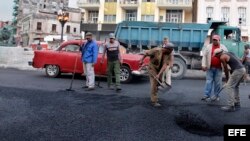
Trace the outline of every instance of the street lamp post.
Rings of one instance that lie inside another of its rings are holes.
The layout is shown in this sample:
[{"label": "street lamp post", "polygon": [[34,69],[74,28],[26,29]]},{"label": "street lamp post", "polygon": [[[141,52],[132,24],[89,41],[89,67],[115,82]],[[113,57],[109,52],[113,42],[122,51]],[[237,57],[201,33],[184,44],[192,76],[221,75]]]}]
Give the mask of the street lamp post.
[{"label": "street lamp post", "polygon": [[66,13],[65,9],[60,10],[58,12],[58,17],[57,15],[58,20],[61,24],[62,29],[61,30],[61,42],[63,42],[63,31],[65,23],[69,20],[69,15],[70,14]]}]

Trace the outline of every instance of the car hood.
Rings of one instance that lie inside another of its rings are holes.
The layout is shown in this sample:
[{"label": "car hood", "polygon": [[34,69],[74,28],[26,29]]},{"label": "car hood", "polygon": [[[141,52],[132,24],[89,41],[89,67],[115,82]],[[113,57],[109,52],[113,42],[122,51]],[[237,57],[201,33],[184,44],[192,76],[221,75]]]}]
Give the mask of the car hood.
[{"label": "car hood", "polygon": [[138,60],[139,61],[143,56],[139,54],[122,54],[122,59],[131,60]]}]

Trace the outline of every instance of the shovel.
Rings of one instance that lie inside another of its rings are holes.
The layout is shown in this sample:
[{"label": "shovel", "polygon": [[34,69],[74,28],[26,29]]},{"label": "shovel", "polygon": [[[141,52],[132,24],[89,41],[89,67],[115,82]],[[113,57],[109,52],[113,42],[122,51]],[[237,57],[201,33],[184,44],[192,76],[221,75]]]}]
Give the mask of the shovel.
[{"label": "shovel", "polygon": [[159,86],[158,85],[158,90],[162,92],[166,92],[170,90],[172,88],[171,85],[170,86],[167,82],[163,81],[165,82],[162,82],[153,74],[149,72],[151,71],[148,71],[149,74],[153,76],[156,81],[157,81]]},{"label": "shovel", "polygon": [[[166,92],[170,90],[172,88],[171,85],[170,86],[167,82],[163,81],[165,82],[162,82],[153,74],[149,71],[148,72],[149,74],[153,76],[153,77],[158,83],[158,90],[162,92]],[[149,66],[145,65],[140,68],[142,69],[144,67],[146,67],[148,71],[148,67]]]}]

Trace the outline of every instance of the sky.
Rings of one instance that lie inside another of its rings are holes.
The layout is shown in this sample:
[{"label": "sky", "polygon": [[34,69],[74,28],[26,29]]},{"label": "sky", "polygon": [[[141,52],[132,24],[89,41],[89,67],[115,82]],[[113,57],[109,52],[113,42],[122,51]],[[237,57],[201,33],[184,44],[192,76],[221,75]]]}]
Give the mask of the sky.
[{"label": "sky", "polygon": [[[0,7],[0,21],[11,21],[13,18],[12,14],[13,10],[14,3],[13,0],[1,0]],[[76,2],[79,0],[69,0],[69,6],[72,7],[77,8]]]},{"label": "sky", "polygon": [[13,4],[14,6],[13,0],[1,0],[0,7],[0,21],[11,21],[13,18],[12,14],[13,10]]}]

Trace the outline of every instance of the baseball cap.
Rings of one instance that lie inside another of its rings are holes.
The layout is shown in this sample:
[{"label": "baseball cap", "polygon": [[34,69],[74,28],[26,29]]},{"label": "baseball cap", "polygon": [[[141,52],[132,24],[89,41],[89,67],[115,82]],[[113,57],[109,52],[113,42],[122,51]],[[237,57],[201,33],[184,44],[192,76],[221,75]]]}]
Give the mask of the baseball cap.
[{"label": "baseball cap", "polygon": [[93,34],[91,32],[87,32],[85,36],[92,36]]},{"label": "baseball cap", "polygon": [[220,41],[220,36],[218,35],[213,35],[212,39],[215,40]]},{"label": "baseball cap", "polygon": [[213,55],[214,56],[215,56],[223,52],[224,50],[220,48],[218,48],[214,50]]},{"label": "baseball cap", "polygon": [[168,43],[162,48],[174,48],[174,44],[172,43]]},{"label": "baseball cap", "polygon": [[164,40],[168,40],[169,39],[166,35],[163,39]]},{"label": "baseball cap", "polygon": [[109,36],[109,38],[115,39],[115,37],[114,33],[110,33]]}]

